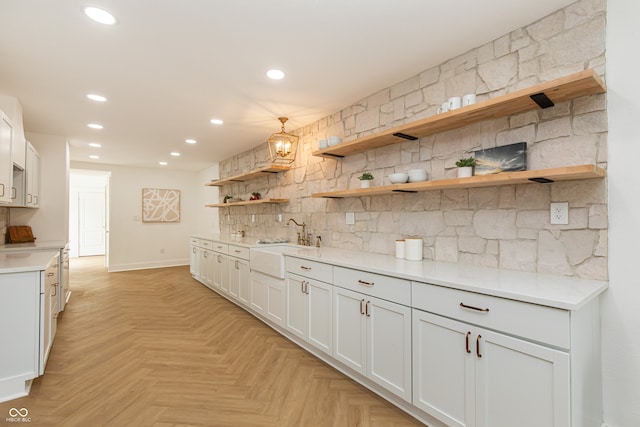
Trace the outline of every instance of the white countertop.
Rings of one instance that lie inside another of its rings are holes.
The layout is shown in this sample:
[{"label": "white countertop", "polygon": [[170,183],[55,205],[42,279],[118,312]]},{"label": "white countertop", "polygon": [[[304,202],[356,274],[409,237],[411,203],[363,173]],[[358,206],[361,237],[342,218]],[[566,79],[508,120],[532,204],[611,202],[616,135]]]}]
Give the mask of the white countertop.
[{"label": "white countertop", "polygon": [[36,240],[35,242],[23,243],[16,243],[10,244],[0,245],[0,252],[30,251],[35,251],[61,249],[65,247],[67,243],[66,241],[40,241]]},{"label": "white countertop", "polygon": [[307,247],[290,244],[278,244],[272,245],[258,244],[256,237],[234,238],[222,235],[192,235],[192,237],[268,250],[270,246],[288,247],[282,253],[286,255],[364,271],[457,289],[479,293],[568,310],[577,310],[602,293],[608,288],[608,282],[552,275],[427,260],[419,261],[408,261],[387,255],[326,247]]},{"label": "white countertop", "polygon": [[0,274],[17,273],[24,272],[45,270],[50,260],[59,254],[59,250],[39,250],[37,251],[27,251],[5,252],[0,252]]}]

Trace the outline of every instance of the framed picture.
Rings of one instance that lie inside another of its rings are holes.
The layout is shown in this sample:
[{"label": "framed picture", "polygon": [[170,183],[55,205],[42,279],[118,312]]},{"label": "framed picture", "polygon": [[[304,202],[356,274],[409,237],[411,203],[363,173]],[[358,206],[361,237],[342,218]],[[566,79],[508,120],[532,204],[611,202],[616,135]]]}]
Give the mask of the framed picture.
[{"label": "framed picture", "polygon": [[142,188],[142,221],[147,223],[156,222],[180,222],[180,190],[168,189],[164,189]]},{"label": "framed picture", "polygon": [[475,171],[475,175],[494,174],[509,171],[519,171],[526,170],[526,159],[527,147],[526,141],[489,149],[479,150],[474,152],[476,162]]}]

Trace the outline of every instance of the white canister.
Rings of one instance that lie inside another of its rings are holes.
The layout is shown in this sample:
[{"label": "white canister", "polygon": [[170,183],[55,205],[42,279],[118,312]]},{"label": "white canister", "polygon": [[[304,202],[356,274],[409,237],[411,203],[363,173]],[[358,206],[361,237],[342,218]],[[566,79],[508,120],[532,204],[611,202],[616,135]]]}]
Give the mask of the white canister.
[{"label": "white canister", "polygon": [[396,240],[395,245],[395,257],[401,259],[405,258],[405,240]]},{"label": "white canister", "polygon": [[423,258],[423,238],[406,238],[405,241],[405,260],[416,261],[421,261]]}]

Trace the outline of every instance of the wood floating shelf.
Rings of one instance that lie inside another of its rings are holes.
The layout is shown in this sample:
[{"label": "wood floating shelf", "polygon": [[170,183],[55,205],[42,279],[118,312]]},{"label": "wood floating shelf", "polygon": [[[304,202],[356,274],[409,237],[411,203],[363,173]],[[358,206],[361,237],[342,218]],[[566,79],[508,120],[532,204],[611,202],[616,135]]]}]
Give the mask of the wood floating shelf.
[{"label": "wood floating shelf", "polygon": [[289,203],[289,199],[277,199],[268,199],[250,200],[244,201],[223,203],[211,204],[206,204],[205,207],[221,207],[244,206],[250,205],[269,204],[280,204]]},{"label": "wood floating shelf", "polygon": [[401,184],[397,184],[368,188],[361,188],[311,194],[314,198],[341,198],[384,195],[420,192],[438,190],[474,188],[508,185],[536,183],[549,183],[558,181],[581,180],[599,178],[603,178],[607,175],[605,170],[595,165],[580,165],[546,169],[525,171],[505,172],[497,174],[473,176],[466,178],[459,178]]},{"label": "wood floating shelf", "polygon": [[238,182],[242,182],[261,177],[266,175],[273,174],[289,170],[291,166],[285,165],[270,164],[266,166],[252,170],[248,172],[234,176],[218,180],[214,180],[206,183],[205,186],[223,186],[231,184]]},{"label": "wood floating shelf", "polygon": [[583,96],[605,93],[607,88],[604,83],[594,71],[590,69],[584,71],[493,98],[451,111],[439,114],[377,133],[313,152],[313,156],[335,157],[344,157],[377,148],[420,138],[441,132],[455,129],[483,121],[512,115],[539,108],[547,108],[559,103]]}]

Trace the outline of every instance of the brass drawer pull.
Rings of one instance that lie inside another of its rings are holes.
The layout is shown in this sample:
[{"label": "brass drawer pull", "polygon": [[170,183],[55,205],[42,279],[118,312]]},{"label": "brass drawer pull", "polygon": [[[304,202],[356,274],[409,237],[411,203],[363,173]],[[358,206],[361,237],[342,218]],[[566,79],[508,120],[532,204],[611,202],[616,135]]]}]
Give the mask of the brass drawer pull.
[{"label": "brass drawer pull", "polygon": [[481,335],[478,335],[476,339],[476,354],[478,358],[481,358],[482,356],[480,352],[480,344],[479,344],[481,337],[482,339]]},{"label": "brass drawer pull", "polygon": [[466,334],[465,341],[466,352],[469,353],[471,353],[471,351],[469,347],[469,337],[471,333],[469,330]]},{"label": "brass drawer pull", "polygon": [[300,266],[300,268],[304,270],[309,271],[313,268],[305,266]]},{"label": "brass drawer pull", "polygon": [[488,312],[491,310],[488,308],[480,308],[472,306],[467,305],[461,302],[459,305],[460,305],[460,307],[477,311],[484,312]]},{"label": "brass drawer pull", "polygon": [[358,283],[363,285],[370,286],[374,286],[375,283],[373,282],[369,282],[361,280],[358,280]]},{"label": "brass drawer pull", "polygon": [[363,305],[365,301],[366,300],[362,299],[360,301],[360,314],[363,315],[365,314],[365,312],[363,308]]}]

